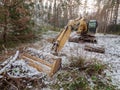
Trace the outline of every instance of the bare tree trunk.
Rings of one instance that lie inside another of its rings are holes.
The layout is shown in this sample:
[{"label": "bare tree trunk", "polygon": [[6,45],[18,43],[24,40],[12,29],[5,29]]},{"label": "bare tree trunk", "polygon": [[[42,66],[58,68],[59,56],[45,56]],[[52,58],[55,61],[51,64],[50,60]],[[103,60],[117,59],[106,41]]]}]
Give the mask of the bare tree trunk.
[{"label": "bare tree trunk", "polygon": [[110,24],[113,19],[113,7],[111,7],[110,19]]},{"label": "bare tree trunk", "polygon": [[86,17],[87,11],[86,13],[87,5],[87,0],[85,0],[84,5],[84,14]]},{"label": "bare tree trunk", "polygon": [[56,29],[56,0],[54,0],[54,29]]},{"label": "bare tree trunk", "polygon": [[118,15],[119,3],[120,1],[118,0],[116,0],[115,3],[115,8],[114,19],[114,23],[116,26],[117,22]]}]

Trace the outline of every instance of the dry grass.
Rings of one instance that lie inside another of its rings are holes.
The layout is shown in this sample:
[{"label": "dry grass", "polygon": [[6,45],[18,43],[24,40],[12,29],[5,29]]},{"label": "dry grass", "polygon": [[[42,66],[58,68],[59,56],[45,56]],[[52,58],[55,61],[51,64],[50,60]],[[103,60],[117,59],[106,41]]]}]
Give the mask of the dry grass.
[{"label": "dry grass", "polygon": [[43,81],[41,80],[44,78],[38,78],[40,77],[36,78],[32,78],[26,77],[17,78],[11,77],[5,74],[4,74],[3,78],[0,79],[0,90],[32,90],[36,89],[36,88],[40,90],[41,88],[46,87]]},{"label": "dry grass", "polygon": [[[116,87],[115,86],[111,84],[111,82],[107,80],[107,76],[105,76],[104,70],[107,69],[107,65],[103,64],[98,60],[94,59],[88,61],[83,58],[75,58],[77,57],[71,59],[71,61],[72,61],[69,67],[66,67],[62,68],[62,71],[58,73],[56,77],[58,79],[54,80],[57,82],[51,84],[52,89],[55,89],[60,90],[58,89],[63,88],[65,90],[115,90]],[[92,82],[92,86],[91,84]]]}]

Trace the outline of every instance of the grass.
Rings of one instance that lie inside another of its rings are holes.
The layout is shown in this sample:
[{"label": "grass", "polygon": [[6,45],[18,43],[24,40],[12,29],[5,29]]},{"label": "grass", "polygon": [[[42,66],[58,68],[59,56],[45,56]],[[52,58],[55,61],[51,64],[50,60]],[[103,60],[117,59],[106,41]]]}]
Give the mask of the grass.
[{"label": "grass", "polygon": [[5,78],[0,79],[0,90],[41,90],[41,88],[46,87],[43,81],[42,82],[43,77],[41,78],[37,77],[39,78],[30,78],[26,77],[28,78],[23,77],[19,78],[13,78],[12,76],[12,78],[7,75],[5,76],[3,77]]},{"label": "grass", "polygon": [[[62,68],[62,69],[56,76],[57,79],[55,80],[56,82],[51,85],[50,85],[53,90],[55,89],[56,90],[61,90],[59,89],[63,88],[63,90],[116,90],[116,86],[112,85],[110,81],[108,79],[107,81],[107,76],[105,76],[104,70],[107,69],[107,65],[106,65],[102,63],[98,60],[94,59],[90,60],[89,61],[84,59],[85,58],[78,57],[80,58],[73,57],[71,60],[71,64],[67,67]],[[92,84],[92,85],[90,84],[91,82]]]},{"label": "grass", "polygon": [[79,90],[77,89],[82,90],[89,90],[89,88],[90,88],[88,84],[90,83],[87,81],[87,78],[80,75],[79,70],[76,69],[75,71],[73,70],[63,71],[57,75],[57,82],[52,84],[51,87],[51,89],[60,90],[60,88],[63,88],[63,90]]}]

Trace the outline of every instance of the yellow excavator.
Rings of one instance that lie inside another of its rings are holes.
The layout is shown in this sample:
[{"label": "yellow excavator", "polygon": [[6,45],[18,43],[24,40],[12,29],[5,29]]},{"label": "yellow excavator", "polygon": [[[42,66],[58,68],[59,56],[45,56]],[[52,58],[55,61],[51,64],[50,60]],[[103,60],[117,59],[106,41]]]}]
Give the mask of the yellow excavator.
[{"label": "yellow excavator", "polygon": [[[38,71],[43,72],[44,72],[51,77],[52,76],[58,71],[61,66],[61,58],[58,57],[52,54],[44,52],[40,51],[42,52],[38,51],[36,52],[36,50],[32,49],[32,53],[30,52],[30,50],[21,54],[20,58],[25,59],[23,60],[27,60],[28,64],[33,67],[37,69]],[[72,20],[71,19],[65,27],[58,35],[54,41],[52,48],[52,51],[56,52],[53,54],[57,54],[64,46],[67,40],[68,40],[73,29],[79,28],[80,24],[80,18],[78,19]],[[85,38],[87,36],[85,35],[87,34],[81,36]],[[32,55],[32,54],[35,51],[36,54],[34,55]],[[94,26],[94,24],[91,24],[91,26]],[[88,33],[87,35],[89,36]],[[38,55],[40,56],[35,56]],[[51,60],[48,60],[49,59]]]},{"label": "yellow excavator", "polygon": [[[69,21],[67,25],[66,27],[65,25],[65,27],[58,35],[54,41],[52,48],[52,49],[56,54],[62,49],[65,44],[67,40],[71,41],[73,40],[69,40],[70,35],[73,29],[75,29],[73,30],[78,29],[81,27],[83,28],[82,24],[81,26],[80,24],[81,24],[81,20],[83,20],[83,17],[82,19],[78,18],[79,19],[71,20]],[[93,30],[94,29],[95,32],[96,31],[96,28],[95,30],[94,28],[95,27],[96,27],[96,20],[92,20],[94,21],[90,20],[88,23],[87,25],[87,22],[84,26],[86,27],[83,27],[86,29],[85,33],[82,34],[82,32],[81,32],[77,34],[79,37],[77,38],[78,42],[81,40],[91,42],[96,43],[96,40],[94,35],[92,35],[96,33],[94,32],[94,33],[91,34],[91,30],[92,32]],[[93,26],[93,28],[89,27],[91,26],[89,25]],[[78,30],[77,31],[76,33],[79,31],[81,30]],[[81,36],[80,34],[81,33]]]}]

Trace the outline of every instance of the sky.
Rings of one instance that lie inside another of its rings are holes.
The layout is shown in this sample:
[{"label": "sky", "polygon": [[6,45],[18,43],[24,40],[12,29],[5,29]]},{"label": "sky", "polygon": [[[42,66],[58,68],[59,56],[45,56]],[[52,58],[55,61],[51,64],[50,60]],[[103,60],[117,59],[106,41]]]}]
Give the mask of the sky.
[{"label": "sky", "polygon": [[[94,1],[96,0],[87,0],[87,4],[86,11],[90,14],[96,11],[96,8],[94,6],[96,2]],[[85,9],[84,8],[85,0],[81,0],[82,4],[81,6],[80,4],[79,10],[79,14],[82,15],[83,15]],[[48,0],[44,0],[43,4],[45,7],[45,5]],[[48,7],[50,4],[50,2],[48,2]],[[51,4],[53,4],[52,7],[54,6],[54,3]],[[36,0],[36,1],[37,1],[38,0]],[[54,1],[55,0],[53,0],[53,1]],[[52,10],[52,12],[53,12],[53,11]]]},{"label": "sky", "polygon": [[[96,10],[94,6],[96,4],[95,0],[87,0],[87,4],[86,11],[89,13],[95,12]],[[83,4],[80,8],[79,13],[81,13],[83,15],[85,9],[84,8],[85,0],[82,0],[82,4]]]}]

